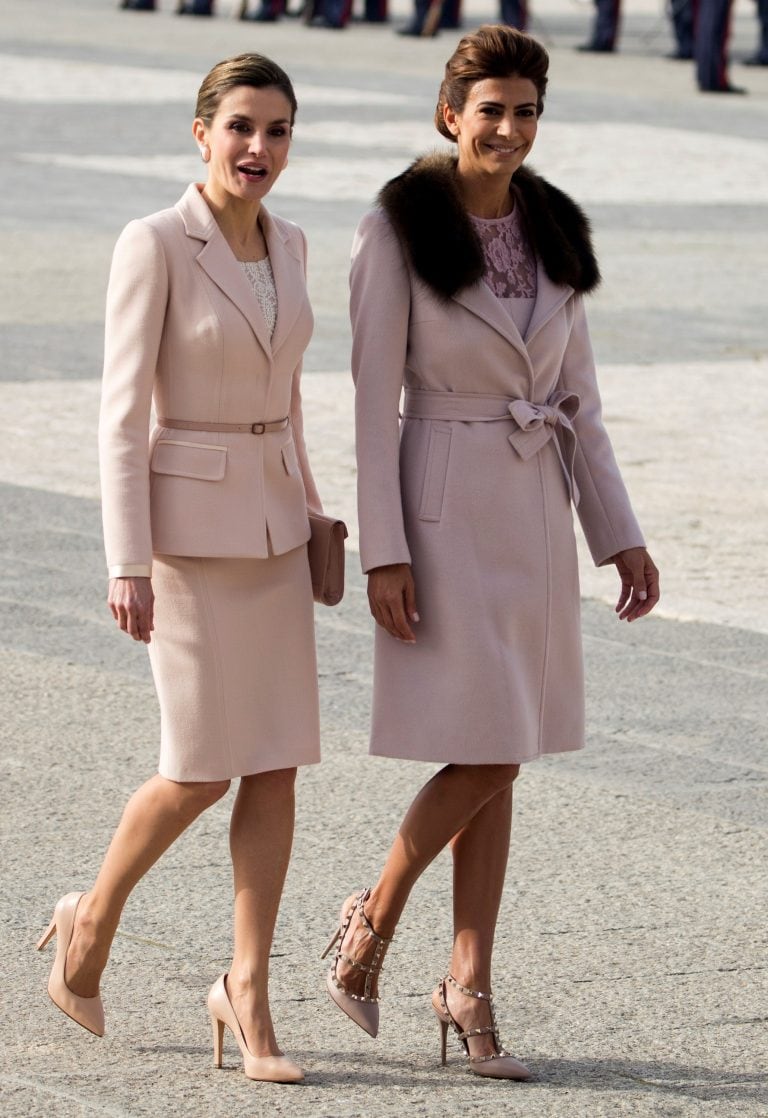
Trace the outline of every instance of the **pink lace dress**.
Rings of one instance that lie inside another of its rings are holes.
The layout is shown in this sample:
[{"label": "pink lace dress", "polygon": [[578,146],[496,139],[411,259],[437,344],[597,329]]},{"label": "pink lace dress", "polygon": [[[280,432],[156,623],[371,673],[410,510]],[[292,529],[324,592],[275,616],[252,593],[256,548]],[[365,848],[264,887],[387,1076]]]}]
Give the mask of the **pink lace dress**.
[{"label": "pink lace dress", "polygon": [[470,215],[474,227],[480,238],[484,251],[486,266],[484,281],[505,307],[523,338],[529,326],[537,294],[537,280],[536,259],[522,225],[520,207],[516,204],[511,214],[499,219],[484,219]]}]

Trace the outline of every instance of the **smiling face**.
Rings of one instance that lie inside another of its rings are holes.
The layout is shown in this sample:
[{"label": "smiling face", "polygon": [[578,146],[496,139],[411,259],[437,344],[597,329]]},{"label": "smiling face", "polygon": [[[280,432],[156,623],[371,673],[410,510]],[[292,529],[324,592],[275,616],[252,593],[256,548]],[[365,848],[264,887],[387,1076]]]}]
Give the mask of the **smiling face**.
[{"label": "smiling face", "polygon": [[258,203],[269,191],[286,165],[291,141],[291,106],[285,94],[275,86],[255,87],[243,85],[235,87],[222,96],[215,114],[208,124],[198,117],[193,123],[193,133],[208,166],[208,180],[206,191],[213,200],[223,204],[232,198]]},{"label": "smiling face", "polygon": [[445,122],[452,135],[456,137],[459,151],[459,172],[466,174],[511,176],[520,166],[531,149],[536,136],[538,120],[538,96],[536,87],[530,79],[515,77],[491,78],[476,82],[470,89],[462,111],[456,112],[446,105],[443,111]]}]

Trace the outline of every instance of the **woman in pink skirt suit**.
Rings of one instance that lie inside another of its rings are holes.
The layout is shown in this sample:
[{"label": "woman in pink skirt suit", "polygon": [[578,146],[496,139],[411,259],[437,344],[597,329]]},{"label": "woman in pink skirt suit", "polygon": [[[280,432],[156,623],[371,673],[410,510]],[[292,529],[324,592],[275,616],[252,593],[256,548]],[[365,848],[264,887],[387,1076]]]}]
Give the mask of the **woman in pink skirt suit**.
[{"label": "woman in pink skirt suit", "polygon": [[425,868],[450,843],[454,866],[454,935],[448,971],[431,998],[444,1044],[450,1026],[459,1037],[473,1073],[505,1079],[528,1079],[528,1069],[502,1048],[490,991],[493,941],[508,857],[513,785],[522,764],[542,755],[581,748],[585,734],[577,562],[571,508],[576,507],[596,564],[614,564],[621,579],[618,616],[631,622],[650,612],[658,598],[658,576],[635,520],[604,428],[584,310],[584,296],[600,281],[586,219],[573,201],[523,165],[535,138],[547,83],[548,54],[535,39],[508,27],[484,27],[462,39],[447,65],[436,114],[437,131],[457,145],[457,157],[437,154],[419,160],[383,189],[379,207],[362,219],[352,252],[351,305],[357,425],[361,554],[376,631],[371,753],[445,764],[413,800],[375,886],[345,900],[327,985],[333,1001],[372,1036],[378,1028],[378,973],[410,891]]},{"label": "woman in pink skirt suit", "polygon": [[[124,904],[137,882],[199,814],[225,795],[233,779],[240,778],[229,828],[235,890],[233,961],[209,994],[216,1063],[220,1066],[223,1028],[228,1025],[241,1049],[249,1078],[293,1083],[304,1072],[278,1048],[268,1002],[268,960],[292,840],[296,767],[319,761],[319,729],[312,593],[306,546],[310,534],[307,509],[321,510],[303,439],[299,383],[302,357],[313,328],[305,281],[306,243],[300,228],[268,213],[262,201],[286,165],[297,104],[291,82],[282,69],[261,55],[246,54],[221,62],[207,75],[199,91],[193,134],[208,173],[206,184],[192,184],[175,206],[127,225],[114,252],[107,302],[105,359],[100,434],[103,517],[109,576],[109,607],[120,628],[148,646],[161,712],[160,770],[128,802],[93,888],[61,898],[41,947],[56,933],[57,951],[48,991],[57,1006],[92,1033],[105,1032],[99,984]],[[150,409],[153,401],[158,421],[150,433]]]}]

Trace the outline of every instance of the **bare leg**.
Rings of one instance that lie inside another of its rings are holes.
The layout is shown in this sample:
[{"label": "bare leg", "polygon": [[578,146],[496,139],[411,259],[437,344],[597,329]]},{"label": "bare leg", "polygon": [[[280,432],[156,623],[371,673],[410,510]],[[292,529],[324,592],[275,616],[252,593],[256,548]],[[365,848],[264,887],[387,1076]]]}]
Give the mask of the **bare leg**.
[{"label": "bare leg", "polygon": [[[491,798],[452,840],[454,895],[454,940],[449,973],[463,986],[486,993],[491,991],[491,963],[497,918],[504,885],[511,831],[513,789],[511,785]],[[491,1021],[487,1002],[464,995],[446,983],[446,1000],[451,1013],[464,1029],[489,1026]],[[494,1037],[486,1034],[469,1040],[471,1054],[476,1057],[492,1054],[495,1050]]]},{"label": "bare leg", "polygon": [[82,997],[93,997],[99,993],[99,980],[108,960],[110,948],[126,901],[135,885],[177,838],[204,810],[223,796],[229,787],[229,781],[197,783],[178,783],[156,775],[139,788],[130,799],[108,849],[93,888],[82,899],[78,907],[76,924],[66,963],[66,981],[71,990]]},{"label": "bare leg", "polygon": [[292,846],[295,808],[294,789],[296,772],[295,768],[263,773],[242,778],[231,819],[230,840],[234,874],[235,902],[235,942],[233,959],[227,979],[227,990],[250,1051],[255,1056],[280,1055],[272,1024],[268,996],[269,959],[277,915]]},{"label": "bare leg", "polygon": [[[439,853],[475,816],[485,804],[500,792],[510,787],[520,769],[514,765],[449,765],[436,774],[420,791],[410,806],[388,855],[383,871],[365,906],[367,916],[376,931],[387,939],[392,936],[411,890],[420,875]],[[361,961],[367,961],[373,950],[373,942],[359,926],[355,916],[345,943],[345,953]],[[340,961],[336,974],[350,992],[363,993],[365,975]]]}]

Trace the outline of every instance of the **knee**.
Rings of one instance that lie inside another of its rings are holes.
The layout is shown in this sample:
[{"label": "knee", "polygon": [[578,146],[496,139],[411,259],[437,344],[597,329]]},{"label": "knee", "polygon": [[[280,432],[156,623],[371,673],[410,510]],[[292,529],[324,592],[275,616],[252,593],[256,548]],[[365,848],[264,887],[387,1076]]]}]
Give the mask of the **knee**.
[{"label": "knee", "polygon": [[188,815],[194,818],[221,799],[228,792],[230,785],[230,780],[187,783],[181,783],[177,785],[179,793],[179,809],[182,814]]},{"label": "knee", "polygon": [[497,791],[502,791],[511,787],[517,778],[520,772],[520,765],[513,764],[489,765],[489,769],[493,770],[489,775],[489,779]]},{"label": "knee", "polygon": [[295,784],[297,773],[296,767],[276,770],[270,770],[242,777],[240,782],[244,785],[257,785],[261,789],[286,790],[292,790]]},{"label": "knee", "polygon": [[519,773],[520,765],[504,764],[490,764],[484,765],[472,766],[474,779],[479,782],[483,789],[489,791],[493,795],[511,788]]},{"label": "knee", "polygon": [[520,766],[512,764],[472,764],[468,765],[449,765],[443,772],[452,772],[455,780],[459,780],[463,788],[480,802],[511,788],[520,771]]},{"label": "knee", "polygon": [[230,780],[221,780],[223,781],[204,782],[199,785],[199,802],[203,809],[212,806],[226,795],[230,787]]}]

